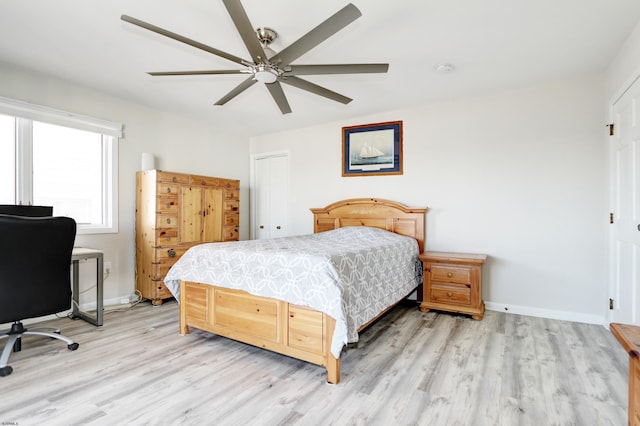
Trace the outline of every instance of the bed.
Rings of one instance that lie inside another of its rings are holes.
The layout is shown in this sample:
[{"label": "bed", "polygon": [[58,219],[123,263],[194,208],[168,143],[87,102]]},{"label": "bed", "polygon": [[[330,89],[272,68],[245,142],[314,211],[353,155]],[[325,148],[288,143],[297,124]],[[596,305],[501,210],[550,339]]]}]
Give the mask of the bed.
[{"label": "bed", "polygon": [[346,343],[357,341],[359,332],[420,286],[422,269],[417,257],[424,249],[424,225],[426,208],[410,208],[389,200],[366,198],[339,201],[324,208],[311,209],[314,217],[314,235],[223,243],[203,244],[190,248],[171,269],[165,279],[165,284],[180,303],[180,334],[188,334],[193,327],[319,365],[326,367],[328,383],[338,383],[340,379],[340,352]]}]

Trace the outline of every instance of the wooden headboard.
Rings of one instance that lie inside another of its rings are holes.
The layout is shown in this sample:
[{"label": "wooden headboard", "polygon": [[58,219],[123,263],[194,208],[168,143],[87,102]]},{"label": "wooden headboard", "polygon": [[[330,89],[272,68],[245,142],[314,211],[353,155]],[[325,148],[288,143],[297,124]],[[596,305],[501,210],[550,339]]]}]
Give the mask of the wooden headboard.
[{"label": "wooden headboard", "polygon": [[310,209],[314,215],[314,234],[347,226],[366,226],[379,228],[403,235],[413,237],[418,241],[420,252],[424,252],[424,232],[426,208],[409,208],[399,203],[383,199],[367,198],[358,198],[339,201],[322,208],[314,208]]}]

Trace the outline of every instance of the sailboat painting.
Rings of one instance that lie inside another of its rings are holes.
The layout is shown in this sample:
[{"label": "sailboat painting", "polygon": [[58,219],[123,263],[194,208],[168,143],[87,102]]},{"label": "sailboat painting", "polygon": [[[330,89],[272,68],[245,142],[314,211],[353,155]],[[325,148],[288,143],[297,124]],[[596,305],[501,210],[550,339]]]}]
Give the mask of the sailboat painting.
[{"label": "sailboat painting", "polygon": [[402,174],[402,121],[396,122],[381,123],[359,126],[343,127],[343,176],[373,175],[388,174]]}]

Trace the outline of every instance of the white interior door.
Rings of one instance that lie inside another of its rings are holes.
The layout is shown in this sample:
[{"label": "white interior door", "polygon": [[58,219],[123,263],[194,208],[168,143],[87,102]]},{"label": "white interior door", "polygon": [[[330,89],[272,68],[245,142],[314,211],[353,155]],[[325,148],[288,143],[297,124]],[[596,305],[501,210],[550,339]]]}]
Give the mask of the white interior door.
[{"label": "white interior door", "polygon": [[254,238],[259,239],[280,237],[288,235],[288,154],[276,154],[268,156],[254,158],[254,206]]},{"label": "white interior door", "polygon": [[612,175],[612,207],[613,219],[611,241],[611,297],[614,302],[614,308],[611,312],[610,322],[615,322],[640,325],[640,242],[640,78],[613,104],[614,137],[611,145]]}]

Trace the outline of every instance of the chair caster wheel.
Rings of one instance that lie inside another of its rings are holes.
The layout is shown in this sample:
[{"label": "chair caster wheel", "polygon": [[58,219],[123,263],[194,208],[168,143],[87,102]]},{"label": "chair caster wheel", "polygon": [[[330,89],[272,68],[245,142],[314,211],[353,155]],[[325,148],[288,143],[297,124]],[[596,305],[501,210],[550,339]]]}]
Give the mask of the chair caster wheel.
[{"label": "chair caster wheel", "polygon": [[77,348],[78,350],[79,344],[74,342],[74,343],[68,345],[68,349],[72,351],[75,351]]},{"label": "chair caster wheel", "polygon": [[7,366],[0,368],[0,377],[2,377],[7,376],[11,374],[13,370],[11,366]]}]

